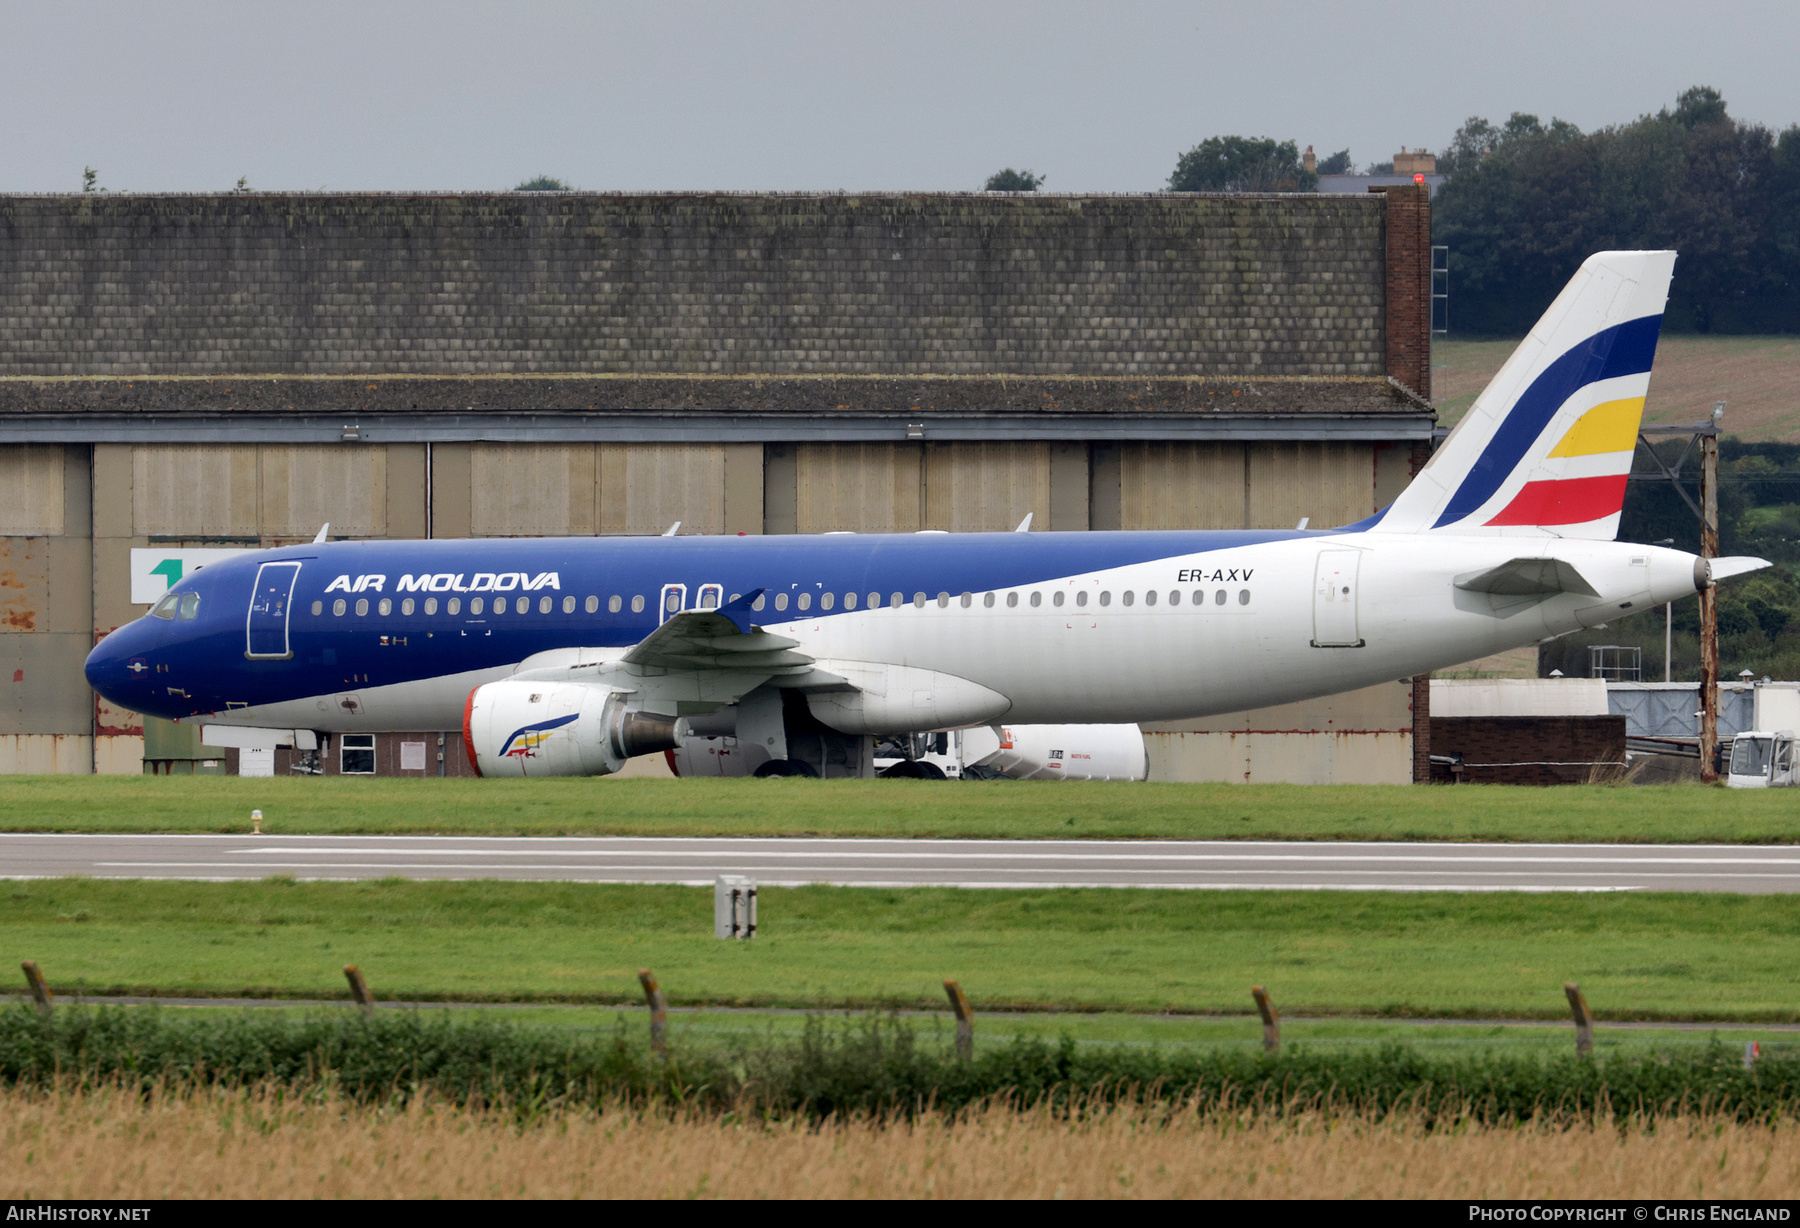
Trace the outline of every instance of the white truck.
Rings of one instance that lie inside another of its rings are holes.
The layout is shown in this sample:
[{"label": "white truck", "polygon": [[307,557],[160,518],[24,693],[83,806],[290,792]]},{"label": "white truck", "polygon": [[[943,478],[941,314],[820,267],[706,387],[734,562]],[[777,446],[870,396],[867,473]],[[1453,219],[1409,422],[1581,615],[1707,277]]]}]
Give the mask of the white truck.
[{"label": "white truck", "polygon": [[1740,733],[1733,739],[1726,784],[1733,788],[1792,787],[1800,783],[1796,776],[1797,760],[1800,754],[1796,747],[1797,736],[1791,729],[1777,732],[1749,731]]}]

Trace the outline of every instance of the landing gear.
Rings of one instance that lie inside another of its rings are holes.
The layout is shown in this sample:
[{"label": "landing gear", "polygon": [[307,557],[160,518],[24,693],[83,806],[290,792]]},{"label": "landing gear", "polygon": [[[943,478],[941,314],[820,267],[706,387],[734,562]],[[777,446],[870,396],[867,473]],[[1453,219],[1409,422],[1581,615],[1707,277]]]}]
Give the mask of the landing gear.
[{"label": "landing gear", "polygon": [[811,765],[801,760],[787,759],[769,760],[758,766],[751,775],[760,778],[795,777],[817,779],[820,773]]},{"label": "landing gear", "polygon": [[944,781],[949,778],[936,764],[926,761],[902,760],[877,773],[881,779],[914,779]]}]

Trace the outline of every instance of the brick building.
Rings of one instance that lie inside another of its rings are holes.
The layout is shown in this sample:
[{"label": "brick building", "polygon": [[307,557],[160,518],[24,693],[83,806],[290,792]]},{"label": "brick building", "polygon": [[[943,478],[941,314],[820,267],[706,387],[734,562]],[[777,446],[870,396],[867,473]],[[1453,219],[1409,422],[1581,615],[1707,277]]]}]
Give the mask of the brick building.
[{"label": "brick building", "polygon": [[[334,536],[387,538],[662,532],[780,532],[1010,529],[1029,511],[1040,529],[1285,527],[1355,521],[1393,499],[1429,448],[1429,203],[1422,188],[1358,196],[762,195],[102,195],[0,197],[0,683],[0,771],[136,771],[146,757],[172,766],[202,759],[190,734],[96,704],[79,671],[90,644],[146,608],[131,587],[132,552],[264,546],[310,538],[328,520]],[[1336,712],[1334,729],[1381,735],[1376,778],[1405,778],[1425,739],[1412,739],[1412,696],[1399,687],[1360,713]],[[1181,723],[1148,731],[1158,775],[1217,774],[1191,747],[1212,729]],[[1271,736],[1307,738],[1306,717],[1276,710],[1244,719]],[[1317,774],[1298,741],[1261,778]]]}]

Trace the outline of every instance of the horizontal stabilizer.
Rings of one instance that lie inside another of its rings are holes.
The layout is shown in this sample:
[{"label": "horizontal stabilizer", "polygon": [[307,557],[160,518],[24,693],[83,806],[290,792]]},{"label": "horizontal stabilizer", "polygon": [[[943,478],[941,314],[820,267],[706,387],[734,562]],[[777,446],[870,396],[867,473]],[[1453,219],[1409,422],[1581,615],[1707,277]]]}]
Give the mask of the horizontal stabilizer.
[{"label": "horizontal stabilizer", "polygon": [[1515,597],[1546,597],[1563,593],[1570,593],[1598,597],[1598,593],[1581,575],[1577,569],[1566,561],[1547,558],[1516,558],[1489,570],[1458,576],[1454,582],[1456,588],[1468,591]]},{"label": "horizontal stabilizer", "polygon": [[1768,561],[1750,555],[1710,559],[1710,575],[1715,582],[1730,577],[1768,568],[1773,565]]}]

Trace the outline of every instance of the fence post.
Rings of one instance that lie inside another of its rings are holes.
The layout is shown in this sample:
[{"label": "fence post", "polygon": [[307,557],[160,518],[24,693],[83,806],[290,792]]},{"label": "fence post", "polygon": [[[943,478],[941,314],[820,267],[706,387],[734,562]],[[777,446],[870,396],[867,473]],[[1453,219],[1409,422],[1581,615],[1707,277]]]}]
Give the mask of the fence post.
[{"label": "fence post", "polygon": [[957,981],[947,980],[942,982],[956,1019],[956,1031],[955,1044],[957,1059],[965,1061],[972,1059],[973,1043],[973,1015],[967,998]]},{"label": "fence post", "polygon": [[1263,1022],[1263,1043],[1265,1051],[1273,1054],[1280,1046],[1280,1024],[1279,1015],[1264,987],[1253,985],[1252,992]]},{"label": "fence post", "polygon": [[38,1013],[47,1019],[52,1013],[52,995],[36,962],[28,959],[21,964],[33,996]]},{"label": "fence post", "polygon": [[374,1014],[374,1001],[363,975],[356,965],[345,965],[343,971],[349,984],[352,997],[365,1019],[372,1019]]},{"label": "fence post", "polygon": [[650,1013],[650,1033],[652,1050],[658,1055],[666,1055],[666,1041],[667,1013],[666,1001],[653,972],[648,969],[640,969],[638,976]]},{"label": "fence post", "polygon": [[1577,983],[1571,982],[1564,984],[1564,991],[1569,1003],[1576,1029],[1576,1045],[1578,1055],[1590,1055],[1593,1047],[1593,1016]]}]

